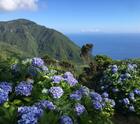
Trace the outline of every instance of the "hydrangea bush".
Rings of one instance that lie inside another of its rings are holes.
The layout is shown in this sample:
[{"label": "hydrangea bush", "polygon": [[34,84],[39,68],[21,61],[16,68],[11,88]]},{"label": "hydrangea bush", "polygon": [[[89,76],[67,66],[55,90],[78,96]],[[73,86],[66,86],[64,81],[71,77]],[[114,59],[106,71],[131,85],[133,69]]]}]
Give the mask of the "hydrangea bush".
[{"label": "hydrangea bush", "polygon": [[116,104],[115,107],[116,111],[117,111],[123,114],[135,114],[139,115],[140,113],[140,72],[138,67],[137,69],[137,65],[132,63],[128,63],[130,64],[123,64],[118,66],[116,65],[110,65],[106,71],[105,70],[104,75],[100,82],[98,91],[102,93],[105,92],[109,94],[110,98],[114,99]]},{"label": "hydrangea bush", "polygon": [[[40,58],[35,58],[25,60],[15,64],[19,66],[11,65],[11,69],[14,79],[15,80],[11,80],[12,85],[6,82],[0,82],[0,100],[1,110],[5,109],[5,114],[1,118],[5,118],[6,115],[7,119],[2,122],[0,118],[0,124],[6,123],[19,124],[47,124],[45,123],[52,124],[91,124],[95,123],[98,124],[111,123],[111,118],[114,112],[115,101],[111,98],[112,96],[107,92],[100,94],[80,84],[71,72],[62,73],[53,69],[53,70],[45,65],[44,61]],[[134,96],[132,93],[131,96],[132,98],[139,95],[139,89],[134,89]],[[123,102],[128,104],[129,103],[127,99],[124,99]],[[131,110],[136,109],[132,107],[134,106],[129,106]]]}]

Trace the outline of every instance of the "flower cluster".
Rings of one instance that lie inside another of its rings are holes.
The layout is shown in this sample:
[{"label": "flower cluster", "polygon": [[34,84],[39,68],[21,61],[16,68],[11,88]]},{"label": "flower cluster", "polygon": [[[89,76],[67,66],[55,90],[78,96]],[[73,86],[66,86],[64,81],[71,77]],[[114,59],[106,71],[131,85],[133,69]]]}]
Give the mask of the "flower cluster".
[{"label": "flower cluster", "polygon": [[53,110],[57,107],[50,101],[46,100],[43,100],[39,102],[34,105],[41,109],[46,109]]},{"label": "flower cluster", "polygon": [[73,100],[82,100],[80,99],[84,96],[89,96],[90,91],[89,88],[88,88],[85,86],[81,86],[78,90],[74,91],[71,95],[70,93],[70,99]]},{"label": "flower cluster", "polygon": [[82,96],[82,95],[80,91],[81,90],[78,90],[74,92],[75,93],[70,94],[70,99],[73,100],[81,100]]},{"label": "flower cluster", "polygon": [[104,108],[109,104],[111,108],[112,106],[112,109],[115,105],[115,101],[112,99],[108,98],[109,96],[110,95],[106,92],[105,92],[101,95],[96,92],[91,92],[90,94],[92,101],[94,110],[95,109],[96,110],[100,110],[100,111]]},{"label": "flower cluster", "polygon": [[134,71],[137,67],[137,65],[135,64],[128,64],[127,68],[128,66],[127,70],[128,68],[128,71]]},{"label": "flower cluster", "polygon": [[62,124],[73,124],[73,120],[68,116],[67,115],[63,115],[62,117],[61,115],[60,122]]},{"label": "flower cluster", "polygon": [[0,85],[0,104],[2,104],[7,101],[8,101],[8,95],[11,91],[12,93],[12,88],[11,84],[10,84],[6,82],[1,82]]},{"label": "flower cluster", "polygon": [[65,79],[63,77],[59,75],[56,75],[52,77],[53,84],[54,83],[59,83],[63,80]]},{"label": "flower cluster", "polygon": [[44,65],[44,61],[40,58],[36,57],[32,59],[32,65],[36,67],[40,67]]},{"label": "flower cluster", "polygon": [[15,91],[16,95],[30,96],[32,91],[33,86],[32,85],[31,83],[28,83],[24,81],[20,82],[15,88]]},{"label": "flower cluster", "polygon": [[64,80],[71,86],[75,86],[78,82],[74,77],[72,73],[68,72],[66,72],[63,77],[64,77]]},{"label": "flower cluster", "polygon": [[5,92],[0,90],[0,105],[7,101],[8,101],[8,94]]},{"label": "flower cluster", "polygon": [[12,92],[12,85],[6,82],[1,82],[0,85],[0,89],[1,89],[5,92],[7,92],[7,94],[11,92]]},{"label": "flower cluster", "polygon": [[33,106],[27,107],[29,106],[23,106],[25,107],[20,107],[19,106],[18,111],[20,118],[20,120],[18,120],[18,124],[37,124],[38,122],[39,117],[41,116],[43,111],[41,111],[43,110],[38,108],[38,107]]},{"label": "flower cluster", "polygon": [[85,112],[86,110],[84,106],[79,103],[76,104],[74,109],[77,115],[79,116]]},{"label": "flower cluster", "polygon": [[112,72],[115,73],[119,70],[118,69],[117,65],[113,65],[112,68]]},{"label": "flower cluster", "polygon": [[138,89],[134,89],[134,92],[135,94],[140,96],[140,90]]},{"label": "flower cluster", "polygon": [[49,91],[53,97],[53,98],[57,99],[61,97],[62,96],[64,92],[62,88],[58,86],[57,87],[53,86],[55,87],[51,87],[49,90]]}]

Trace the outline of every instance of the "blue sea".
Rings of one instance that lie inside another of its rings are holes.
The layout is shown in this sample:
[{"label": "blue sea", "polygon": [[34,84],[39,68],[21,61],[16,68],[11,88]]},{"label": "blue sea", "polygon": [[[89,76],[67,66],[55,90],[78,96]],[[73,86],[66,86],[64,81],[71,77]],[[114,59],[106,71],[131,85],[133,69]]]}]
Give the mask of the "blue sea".
[{"label": "blue sea", "polygon": [[68,37],[78,45],[81,47],[83,45],[87,43],[92,43],[94,46],[93,51],[93,55],[97,55],[98,54],[102,55],[106,55],[113,58],[114,59],[125,59],[136,58],[140,58],[140,34],[112,34],[100,33],[96,33],[94,34],[67,34]]}]

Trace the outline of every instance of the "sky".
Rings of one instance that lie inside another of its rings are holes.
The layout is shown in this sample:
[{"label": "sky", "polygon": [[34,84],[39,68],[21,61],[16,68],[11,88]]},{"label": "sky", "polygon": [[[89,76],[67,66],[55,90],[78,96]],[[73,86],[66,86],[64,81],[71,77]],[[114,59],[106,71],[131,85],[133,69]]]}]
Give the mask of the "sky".
[{"label": "sky", "polygon": [[31,20],[41,25],[45,25],[46,27],[53,28],[64,33],[92,33],[96,32],[123,33],[140,33],[140,0],[0,0],[0,21],[5,21],[23,18]]}]

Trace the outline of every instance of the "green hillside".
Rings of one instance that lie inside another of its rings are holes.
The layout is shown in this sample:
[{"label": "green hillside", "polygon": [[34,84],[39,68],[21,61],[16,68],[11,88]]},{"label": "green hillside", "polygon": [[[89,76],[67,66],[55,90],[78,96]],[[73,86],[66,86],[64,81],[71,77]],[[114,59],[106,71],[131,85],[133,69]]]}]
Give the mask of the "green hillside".
[{"label": "green hillside", "polygon": [[48,55],[58,60],[65,60],[73,62],[80,62],[81,60],[79,55],[80,53],[80,48],[75,44],[68,38],[64,35],[56,30],[47,28],[44,26],[39,25],[31,21],[23,19],[19,19],[17,20],[10,21],[4,22],[0,22],[0,49],[1,55],[3,52],[3,54],[8,56],[12,54],[17,54],[23,56],[43,56]]}]

